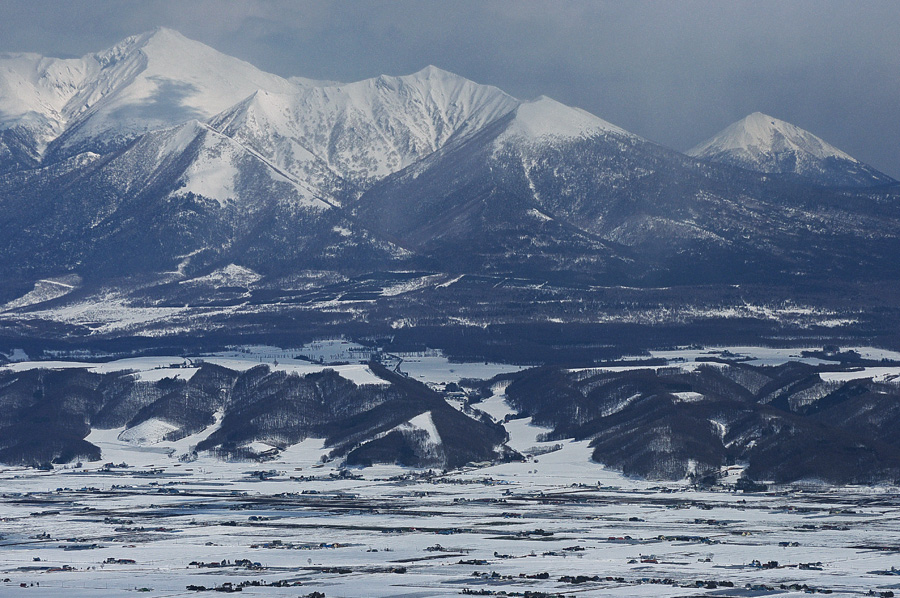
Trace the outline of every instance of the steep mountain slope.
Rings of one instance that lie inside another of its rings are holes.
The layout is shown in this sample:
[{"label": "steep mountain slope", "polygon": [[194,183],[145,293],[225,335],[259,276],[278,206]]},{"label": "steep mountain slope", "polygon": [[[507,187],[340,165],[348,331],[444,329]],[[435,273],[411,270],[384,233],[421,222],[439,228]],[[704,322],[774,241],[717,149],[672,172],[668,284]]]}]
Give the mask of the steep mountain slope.
[{"label": "steep mountain slope", "polygon": [[260,201],[265,197],[293,203],[298,206],[321,210],[331,207],[316,197],[310,186],[279,171],[264,158],[199,121],[190,121],[172,128],[154,131],[141,137],[107,164],[103,170],[104,183],[125,197],[134,196],[156,186],[159,193],[189,193],[215,200],[222,206],[228,201],[243,202]]},{"label": "steep mountain slope", "polygon": [[596,117],[545,98],[518,105],[515,111],[481,129],[477,134],[454,141],[418,163],[375,186],[361,198],[355,213],[360,222],[404,247],[431,255],[435,259],[466,271],[509,272],[527,270],[542,275],[567,269],[566,264],[574,254],[580,255],[583,268],[601,276],[620,272],[628,258],[618,244],[606,242],[576,224],[555,218],[549,207],[558,197],[555,193],[541,194],[525,167],[546,155],[556,160],[570,149],[590,139],[615,145],[634,142],[638,138]]},{"label": "steep mountain slope", "polygon": [[[880,202],[814,188],[797,181],[767,180],[764,176],[738,169],[703,163],[639,138],[586,113],[544,98],[528,103],[469,138],[452,143],[422,161],[376,185],[361,198],[357,211],[360,221],[403,246],[439,256],[457,256],[460,244],[491,256],[469,261],[470,271],[491,262],[509,267],[527,253],[539,254],[542,261],[555,252],[554,269],[602,276],[618,269],[605,269],[586,257],[617,254],[628,262],[626,278],[636,282],[674,283],[772,280],[797,274],[823,276],[821,254],[828,251],[828,277],[838,271],[875,276],[897,273],[885,257],[898,248],[899,223]],[[533,263],[517,270],[520,276],[535,272]],[[574,240],[591,238],[593,250]]]},{"label": "steep mountain slope", "polygon": [[0,269],[6,278],[38,277],[68,272],[75,268],[89,277],[180,271],[179,264],[190,255],[192,268],[233,263],[271,271],[286,268],[300,269],[346,258],[350,268],[367,267],[393,255],[389,245],[353,232],[357,228],[317,195],[317,191],[278,169],[258,154],[196,120],[175,127],[147,133],[120,150],[100,156],[89,152],[39,169],[10,173],[0,178],[0,207],[8,216],[0,224],[0,250],[6,258]]},{"label": "steep mountain slope", "polygon": [[84,83],[91,70],[88,61],[81,59],[64,60],[44,57],[34,54],[2,54],[0,58],[0,172],[37,166],[40,161],[46,146],[62,133],[66,120],[65,107]]},{"label": "steep mountain slope", "polygon": [[103,152],[107,148],[116,147],[145,132],[182,123],[192,119],[205,120],[261,88],[288,94],[296,89],[296,85],[185,37],[172,29],[160,29],[130,37],[108,50],[73,60],[48,59],[33,55],[7,55],[0,58],[0,104],[3,116],[0,127],[4,132],[5,153],[11,158],[24,153],[34,165],[45,154],[57,160],[85,151]]},{"label": "steep mountain slope", "polygon": [[309,86],[293,95],[281,95],[260,91],[210,121],[211,126],[268,157],[282,169],[337,197],[345,196],[351,199],[377,181],[430,154],[452,140],[473,133],[516,108],[518,101],[494,87],[481,85],[434,67],[428,67],[409,76],[395,77],[383,76],[345,85]]},{"label": "steep mountain slope", "polygon": [[173,30],[162,28],[132,37],[105,51],[85,58],[93,72],[68,104],[66,110],[70,119],[65,132],[49,150],[56,157],[119,144],[147,131],[180,123],[192,119],[205,120],[261,88],[283,93],[293,91],[294,85],[279,77],[263,72],[244,62],[220,53],[205,45],[185,38]]},{"label": "steep mountain slope", "polygon": [[763,173],[796,174],[822,185],[856,187],[874,186],[894,182],[891,178],[864,164],[812,134],[794,125],[756,111],[688,151],[688,155],[713,162],[728,164]]},{"label": "steep mountain slope", "polygon": [[[513,112],[469,138],[450,144],[417,164],[378,185],[363,197],[358,212],[362,220],[415,246],[424,246],[462,233],[473,214],[473,204],[490,195],[507,197],[502,205],[531,220],[561,226],[564,221],[584,232],[603,231],[604,215],[614,206],[610,195],[651,174],[648,168],[661,159],[678,160],[676,155],[583,111],[563,105],[547,97],[522,104]],[[485,221],[484,226],[501,225],[505,218],[498,214],[494,221]]]}]

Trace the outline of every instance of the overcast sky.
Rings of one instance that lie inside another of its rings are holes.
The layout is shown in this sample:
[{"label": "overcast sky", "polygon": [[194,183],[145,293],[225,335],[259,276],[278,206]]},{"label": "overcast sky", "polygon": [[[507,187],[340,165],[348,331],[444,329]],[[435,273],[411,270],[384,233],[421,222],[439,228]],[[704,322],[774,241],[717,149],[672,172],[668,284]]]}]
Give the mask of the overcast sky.
[{"label": "overcast sky", "polygon": [[430,63],[526,99],[543,94],[587,110],[630,131],[679,150],[687,149],[755,110],[794,123],[894,177],[900,179],[900,0],[654,1],[623,0],[618,2],[446,0],[410,2],[402,0],[357,2],[162,0],[120,1],[98,0],[0,0],[0,51],[30,51],[52,56],[78,56],[103,49],[127,36],[163,25],[278,75],[351,81],[383,74],[409,74]]}]

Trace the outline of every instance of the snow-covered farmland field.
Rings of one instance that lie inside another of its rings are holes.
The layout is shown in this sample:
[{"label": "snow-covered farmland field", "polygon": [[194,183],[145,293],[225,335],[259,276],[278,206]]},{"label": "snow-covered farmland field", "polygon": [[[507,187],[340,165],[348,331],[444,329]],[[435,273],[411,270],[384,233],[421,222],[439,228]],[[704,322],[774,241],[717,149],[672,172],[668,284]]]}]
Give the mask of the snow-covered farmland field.
[{"label": "snow-covered farmland field", "polygon": [[[900,588],[900,491],[896,488],[800,486],[771,488],[763,493],[694,490],[685,483],[660,484],[631,479],[591,462],[587,442],[546,442],[529,418],[514,418],[506,423],[510,446],[529,456],[526,461],[440,472],[419,471],[387,466],[347,470],[323,457],[330,451],[321,440],[309,439],[262,463],[224,462],[203,454],[191,462],[178,460],[200,437],[162,443],[165,428],[94,430],[87,439],[102,449],[102,461],[44,471],[19,467],[0,467],[0,596],[32,595],[73,598],[137,595],[176,597],[203,594],[202,588],[241,592],[247,596],[408,597],[456,596],[463,594],[522,596],[796,596],[815,591],[838,596],[891,595]],[[438,384],[519,369],[495,364],[453,364],[438,356],[407,357],[403,364],[414,378]],[[204,357],[231,366],[270,362],[272,366],[305,372],[322,367],[267,348]],[[80,366],[132,370],[142,377],[192,375],[191,362],[171,358],[146,358]],[[494,396],[474,405],[500,422],[512,411],[504,401],[504,384],[496,384]],[[366,383],[372,375],[362,363],[334,366]],[[755,359],[796,359],[797,355],[731,350]],[[665,357],[690,368],[696,356],[683,351]],[[313,348],[327,356],[342,347],[321,345]],[[19,362],[10,368],[36,367],[35,363]]]},{"label": "snow-covered farmland field", "polygon": [[192,596],[200,588],[239,586],[250,596],[304,596],[316,591],[331,596],[454,596],[470,590],[523,595],[525,591],[578,596],[799,595],[805,586],[846,597],[900,588],[900,576],[886,574],[900,564],[900,495],[892,488],[785,488],[758,494],[695,491],[678,484],[659,485],[627,479],[587,462],[588,448],[577,442],[525,462],[436,474],[383,467],[345,472],[319,463],[322,447],[313,442],[297,445],[270,463],[174,462],[164,454],[130,449],[110,435],[103,454],[142,465],[104,468],[98,463],[46,472],[14,467],[1,470],[0,595],[83,596],[120,596],[140,591],[149,596]]}]

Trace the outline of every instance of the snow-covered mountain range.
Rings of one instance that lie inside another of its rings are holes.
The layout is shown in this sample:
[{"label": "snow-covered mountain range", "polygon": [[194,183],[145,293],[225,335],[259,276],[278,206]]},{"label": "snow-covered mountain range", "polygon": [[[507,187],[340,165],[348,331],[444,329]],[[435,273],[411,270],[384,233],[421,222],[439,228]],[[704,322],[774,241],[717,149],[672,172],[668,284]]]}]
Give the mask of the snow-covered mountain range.
[{"label": "snow-covered mountain range", "polygon": [[[0,118],[2,170],[23,169],[56,162],[88,151],[103,154],[119,149],[142,134],[169,129],[174,140],[165,143],[177,153],[186,140],[185,128],[173,128],[195,120],[236,141],[244,152],[265,160],[299,186],[307,187],[304,200],[311,201],[317,193],[337,202],[354,197],[378,181],[421,160],[448,143],[476,133],[506,115],[517,112],[515,123],[502,137],[513,141],[531,137],[562,138],[602,131],[625,135],[625,131],[592,115],[545,98],[524,103],[491,86],[480,85],[432,66],[402,78],[385,76],[349,84],[320,84],[299,78],[289,80],[265,72],[166,28],[127,38],[110,49],[75,59],[51,59],[32,54],[6,55],[0,58]],[[886,183],[889,179],[799,128],[756,112],[688,153],[693,156],[736,165],[761,172],[795,173],[827,182],[833,179],[858,185]],[[218,173],[207,151],[183,181],[191,191],[223,201],[228,193],[235,194],[233,160],[227,150]],[[836,171],[847,170],[843,178]]]},{"label": "snow-covered mountain range", "polygon": [[38,280],[77,274],[86,284],[120,276],[202,276],[231,264],[254,271],[261,279],[314,270],[354,275],[373,270],[419,268],[441,271],[563,277],[630,284],[761,280],[799,274],[817,277],[889,271],[900,237],[893,181],[799,128],[760,114],[753,114],[685,155],[651,142],[586,112],[543,97],[528,102],[431,66],[404,77],[383,76],[348,84],[277,77],[165,28],[130,37],[107,50],[75,59],[55,59],[26,54],[0,56],[0,279],[7,281],[4,304],[30,292]]},{"label": "snow-covered mountain range", "polygon": [[518,101],[496,88],[477,84],[451,73],[430,66],[412,75],[400,77],[383,76],[346,85],[302,87],[291,94],[275,94],[261,90],[211,120],[212,127],[266,156],[286,172],[326,189],[339,180],[359,191],[427,156],[450,141],[473,133],[515,109]]},{"label": "snow-covered mountain range", "polygon": [[[598,460],[674,476],[735,458],[767,463],[761,449],[792,455],[824,438],[816,418],[794,425],[799,412],[789,402],[778,419],[789,424],[776,444],[757,443],[757,433],[773,439],[771,408],[807,391],[815,372],[784,375],[785,384],[757,394],[761,373],[742,370],[727,380],[716,367],[700,376],[636,373],[615,387],[572,370],[663,345],[842,343],[854,338],[876,346],[895,346],[900,335],[900,185],[807,132],[761,113],[751,115],[687,154],[661,146],[577,108],[543,97],[527,101],[434,67],[399,77],[383,76],[347,84],[278,77],[163,28],[126,39],[109,50],[66,61],[26,54],[0,56],[0,363],[28,352],[49,359],[68,352],[187,354],[235,344],[291,347],[316,338],[351,337],[394,354],[436,347],[477,362],[560,363],[565,369],[543,371],[554,385],[538,386],[533,416],[549,406],[549,425],[578,425],[563,435],[608,440],[595,446]],[[359,387],[329,369],[301,378],[263,367],[241,372],[203,365],[192,379],[137,388],[128,373],[101,378],[84,371],[52,379],[36,372],[0,385],[10,403],[2,460],[63,459],[96,452],[84,439],[91,427],[129,427],[133,441],[162,435],[183,440],[210,428],[199,447],[233,457],[252,456],[258,443],[283,448],[309,437],[327,438],[350,463],[395,462],[439,467],[507,457],[504,428],[383,367],[378,376],[387,386]],[[659,436],[684,445],[675,468],[656,472],[667,451],[620,451]],[[725,419],[750,440],[736,453],[712,427],[709,442],[694,443],[698,430]],[[880,386],[851,386],[846,397],[864,397],[853,418],[883,399]],[[609,404],[629,408],[586,419],[599,387],[609,388]],[[864,417],[840,447],[854,447],[875,425]],[[43,415],[52,403],[65,415],[51,431]],[[693,403],[697,389],[716,401],[683,408],[683,394]],[[670,426],[674,408],[697,415]],[[813,473],[831,465],[819,455]],[[494,380],[476,393],[494,393]]]}]

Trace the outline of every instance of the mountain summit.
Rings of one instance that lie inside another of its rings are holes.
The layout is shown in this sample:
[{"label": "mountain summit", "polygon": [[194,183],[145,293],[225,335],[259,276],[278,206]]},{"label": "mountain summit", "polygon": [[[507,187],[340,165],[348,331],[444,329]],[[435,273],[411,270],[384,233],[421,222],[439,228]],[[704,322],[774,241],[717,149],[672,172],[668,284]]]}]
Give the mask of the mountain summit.
[{"label": "mountain summit", "polygon": [[118,147],[146,132],[195,120],[206,120],[260,89],[283,93],[296,91],[296,85],[276,75],[266,73],[241,60],[223,54],[199,42],[193,41],[170,29],[159,28],[126,39],[106,50],[76,59],[63,60],[26,54],[0,56],[0,160],[14,160],[17,168],[32,167],[47,159],[58,160],[86,151],[103,152]]},{"label": "mountain summit", "polygon": [[324,193],[353,197],[379,180],[406,167],[432,153],[449,142],[470,135],[514,110],[520,102],[495,87],[478,84],[457,75],[430,66],[412,75],[394,77],[385,75],[349,84],[302,85],[292,94],[278,94],[260,91],[213,118],[210,123],[213,128],[268,157],[284,171],[322,187]]},{"label": "mountain summit", "polygon": [[807,178],[820,185],[858,187],[873,186],[893,182],[890,177],[862,163],[811,133],[792,124],[761,113],[755,112],[729,126],[714,136],[686,152],[690,156],[713,162],[728,164],[759,172],[777,174],[796,174]]}]

